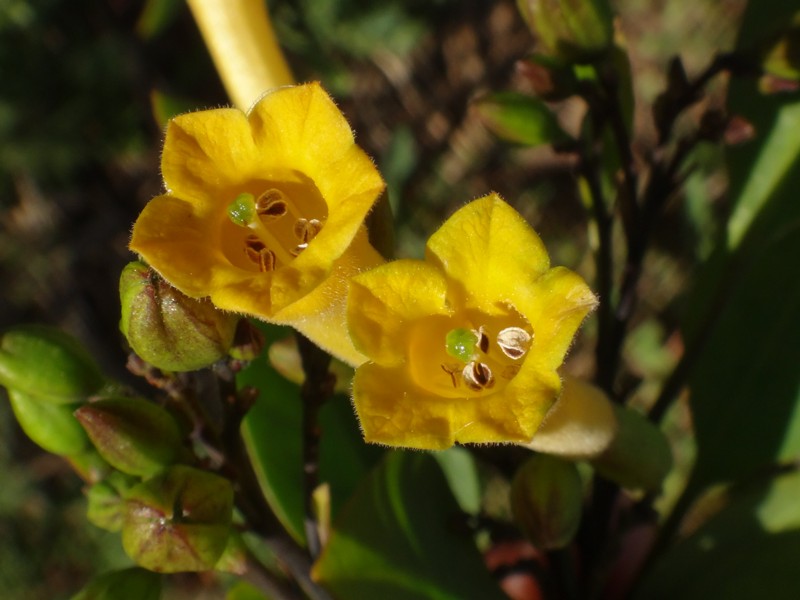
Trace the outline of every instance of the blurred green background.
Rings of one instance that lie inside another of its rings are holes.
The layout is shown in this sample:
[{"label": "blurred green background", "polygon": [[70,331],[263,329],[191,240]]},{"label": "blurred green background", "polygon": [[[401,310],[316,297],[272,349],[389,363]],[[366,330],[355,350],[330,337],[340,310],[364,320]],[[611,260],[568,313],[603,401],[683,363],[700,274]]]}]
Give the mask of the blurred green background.
[{"label": "blurred green background", "polygon": [[[61,327],[80,338],[110,376],[135,384],[125,369],[126,352],[118,328],[117,279],[122,268],[132,257],[126,248],[130,227],[143,205],[162,188],[158,168],[161,127],[158,113],[166,107],[203,108],[226,105],[226,97],[183,0],[0,0],[0,329],[22,322],[43,322]],[[482,92],[511,88],[517,83],[513,64],[531,49],[532,40],[510,0],[277,0],[270,3],[275,27],[299,80],[319,79],[329,88],[355,129],[358,142],[374,157],[386,179],[395,220],[397,256],[420,256],[425,238],[457,207],[494,189],[519,209],[544,239],[554,261],[592,276],[586,212],[578,199],[570,160],[547,149],[518,149],[498,143],[469,109],[469,100]],[[126,562],[117,539],[87,524],[80,482],[60,459],[42,453],[23,437],[3,400],[0,409],[0,597],[30,600],[70,597],[92,573]],[[705,170],[690,181],[686,204],[669,210],[653,256],[655,267],[643,282],[647,300],[630,356],[630,371],[644,381],[660,382],[675,358],[662,338],[672,327],[690,265],[707,252],[714,232],[714,213],[725,211],[725,176],[718,168],[719,156],[711,152],[703,161]],[[663,68],[669,57],[681,51],[691,72],[704,68],[714,49],[731,47],[742,1],[686,0],[667,2],[627,0],[616,2],[630,46],[640,110],[637,114],[637,144],[653,144],[646,106],[664,86]],[[219,598],[222,593],[212,580],[186,576],[171,587],[167,598]],[[571,369],[580,374],[591,370],[592,323],[571,357]],[[569,124],[578,118],[568,112],[560,116]]]}]

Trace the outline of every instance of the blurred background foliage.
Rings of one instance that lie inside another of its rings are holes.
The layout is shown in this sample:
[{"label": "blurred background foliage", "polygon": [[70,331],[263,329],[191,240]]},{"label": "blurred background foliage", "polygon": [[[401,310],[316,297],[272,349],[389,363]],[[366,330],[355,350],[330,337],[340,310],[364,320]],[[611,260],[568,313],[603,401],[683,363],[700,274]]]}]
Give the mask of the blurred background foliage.
[{"label": "blurred background foliage", "polygon": [[[146,201],[159,192],[160,116],[166,111],[222,106],[227,100],[186,6],[181,0],[0,0],[0,328],[23,322],[51,323],[72,332],[86,345],[109,375],[136,385],[124,369],[126,355],[118,328],[117,281],[121,270],[131,257],[126,247],[131,224]],[[554,262],[593,276],[586,212],[576,192],[572,162],[548,148],[517,148],[497,142],[470,110],[469,101],[484,91],[525,87],[515,72],[515,62],[529,52],[533,40],[510,0],[276,0],[269,2],[276,30],[299,80],[319,79],[332,91],[356,132],[358,142],[374,157],[386,179],[395,220],[398,256],[420,256],[424,239],[458,206],[491,190],[499,192],[528,219],[544,239]],[[0,597],[34,599],[69,597],[92,573],[125,563],[117,539],[87,525],[79,482],[58,458],[42,454],[21,434],[4,401],[0,403]],[[629,389],[637,389],[636,403],[647,406],[679,356],[681,339],[674,335],[692,266],[710,253],[720,216],[728,212],[727,178],[718,148],[699,148],[696,169],[687,182],[685,201],[671,203],[659,228],[642,284],[642,305],[625,349]],[[631,53],[637,103],[635,145],[644,152],[655,143],[648,107],[665,86],[665,64],[680,53],[690,75],[704,69],[715,51],[732,48],[744,0],[619,0],[615,4]],[[221,597],[214,583],[191,577],[178,580],[166,597]],[[680,404],[668,426],[674,434],[679,462],[691,460],[687,412]],[[570,370],[586,375],[592,367],[593,323],[570,356]],[[567,130],[577,127],[581,107],[567,105],[559,116]],[[717,82],[708,102],[722,102],[725,82]]]}]

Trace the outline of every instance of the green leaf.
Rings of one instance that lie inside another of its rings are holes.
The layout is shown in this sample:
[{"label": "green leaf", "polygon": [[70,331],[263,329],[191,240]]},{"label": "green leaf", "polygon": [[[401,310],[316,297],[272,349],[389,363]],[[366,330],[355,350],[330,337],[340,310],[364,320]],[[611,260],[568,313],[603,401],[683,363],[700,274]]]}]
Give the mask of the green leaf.
[{"label": "green leaf", "polygon": [[537,98],[514,92],[500,92],[487,95],[475,101],[473,107],[485,125],[502,140],[529,146],[535,146],[565,141],[570,138],[560,127],[554,114],[544,102]]},{"label": "green leaf", "polygon": [[269,345],[285,336],[287,330],[281,327],[258,324],[265,337],[264,353],[237,376],[237,386],[250,385],[260,391],[257,400],[244,419],[242,426],[242,435],[264,496],[277,517],[294,539],[300,543],[305,543],[302,456],[302,411],[299,386],[286,380],[269,364],[266,355]]},{"label": "green leaf", "polygon": [[73,600],[157,600],[161,599],[162,581],[162,575],[137,567],[133,567],[127,569],[105,573],[95,578],[80,592],[71,598]]},{"label": "green leaf", "polygon": [[[800,452],[800,423],[798,373],[800,360],[800,280],[796,276],[796,266],[800,261],[800,208],[795,191],[800,188],[800,102],[795,95],[765,97],[758,93],[754,81],[736,81],[730,91],[731,114],[741,114],[755,126],[757,140],[729,151],[730,194],[736,204],[724,238],[697,276],[684,329],[689,351],[697,356],[690,378],[691,402],[697,438],[698,458],[691,482],[692,494],[714,482],[734,481],[773,461],[795,458]],[[740,45],[764,33],[754,33],[766,22],[774,22],[789,10],[783,2],[775,0],[751,5],[744,21]]]},{"label": "green leaf", "polygon": [[62,455],[76,455],[90,447],[89,439],[78,421],[72,414],[79,404],[68,405],[51,403],[25,393],[9,389],[8,394],[13,412],[21,427],[28,437],[45,450],[52,453]]},{"label": "green leaf", "polygon": [[363,440],[350,400],[345,396],[337,395],[324,404],[320,412],[320,423],[321,429],[319,478],[321,482],[327,482],[330,486],[332,509],[332,516],[336,516],[364,478],[385,453],[385,449],[381,446],[366,444]]},{"label": "green leaf", "polygon": [[455,446],[450,449],[434,453],[433,455],[443,472],[451,490],[462,510],[471,514],[476,514],[480,511],[482,500],[482,490],[477,465],[473,455],[466,448]]},{"label": "green leaf", "polygon": [[749,600],[755,598],[768,598],[772,600],[792,600],[800,596],[800,579],[797,575],[797,560],[800,550],[800,473],[793,472],[747,490],[731,490],[719,500],[719,511],[690,536],[668,551],[645,579],[634,598],[652,600],[680,598],[684,600],[703,600],[711,598],[724,598],[728,600]]},{"label": "green leaf", "polygon": [[239,581],[227,593],[224,600],[271,600],[261,592],[254,586],[245,581]]},{"label": "green leaf", "polygon": [[691,378],[691,398],[698,448],[698,456],[693,479],[697,487],[718,481],[732,481],[776,460],[788,460],[800,454],[800,415],[796,409],[800,398],[798,386],[798,367],[800,360],[800,278],[787,271],[787,266],[800,264],[800,220],[776,233],[774,239],[762,249],[749,255],[741,266],[738,285],[728,288],[726,301],[716,317],[716,326],[709,335]]},{"label": "green leaf", "polygon": [[328,544],[314,568],[313,576],[338,598],[378,598],[382,600],[447,599],[480,598],[484,600],[500,600],[506,598],[491,578],[470,536],[457,526],[460,510],[435,459],[424,453],[391,452],[366,479],[336,520]]}]

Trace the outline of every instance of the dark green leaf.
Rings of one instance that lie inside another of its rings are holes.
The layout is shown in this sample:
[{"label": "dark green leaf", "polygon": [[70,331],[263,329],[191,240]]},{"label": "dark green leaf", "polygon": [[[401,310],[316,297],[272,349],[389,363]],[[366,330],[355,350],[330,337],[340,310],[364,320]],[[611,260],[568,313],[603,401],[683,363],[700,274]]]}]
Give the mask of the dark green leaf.
[{"label": "dark green leaf", "polygon": [[495,584],[485,567],[469,533],[458,527],[460,510],[436,461],[429,455],[420,453],[392,452],[387,454],[383,462],[366,479],[336,520],[328,543],[314,570],[315,577],[339,598],[378,598],[382,600],[449,599],[480,598],[484,600],[500,600],[506,598]]},{"label": "dark green leaf", "polygon": [[127,569],[105,573],[95,578],[80,592],[71,598],[73,600],[157,600],[161,599],[162,575],[137,567],[133,567]]},{"label": "dark green leaf", "polygon": [[270,506],[287,531],[299,542],[304,543],[305,537],[303,525],[304,513],[302,459],[302,410],[299,386],[286,380],[269,364],[266,355],[269,345],[285,336],[287,329],[279,327],[259,325],[265,336],[264,353],[237,376],[238,386],[250,385],[259,390],[258,398],[243,422],[242,434],[262,490]]},{"label": "dark green leaf", "polygon": [[734,491],[721,497],[721,510],[689,537],[670,550],[646,578],[634,598],[642,600],[657,600],[661,599],[702,600],[717,598],[728,600],[747,600],[759,598],[774,600],[792,600],[800,596],[800,579],[797,575],[797,558],[800,553],[800,474],[795,472],[745,491]]},{"label": "dark green leaf", "polygon": [[[737,81],[731,90],[731,113],[745,116],[755,127],[757,140],[730,151],[731,196],[736,204],[725,236],[697,277],[685,328],[687,346],[697,358],[690,379],[692,405],[698,444],[698,459],[692,482],[693,493],[714,482],[736,480],[765,464],[797,456],[800,451],[800,412],[796,411],[800,397],[800,318],[800,280],[795,276],[800,259],[800,204],[795,191],[800,188],[800,101],[793,95],[762,97],[752,80]],[[752,5],[744,19],[743,44],[763,33],[763,23],[776,21],[790,12],[785,3],[776,0]]]}]

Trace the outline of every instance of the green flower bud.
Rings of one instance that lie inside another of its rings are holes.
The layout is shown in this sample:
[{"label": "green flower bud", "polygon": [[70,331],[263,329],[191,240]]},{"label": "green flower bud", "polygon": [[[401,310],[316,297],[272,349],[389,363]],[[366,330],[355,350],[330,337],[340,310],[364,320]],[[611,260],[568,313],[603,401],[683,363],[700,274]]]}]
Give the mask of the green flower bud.
[{"label": "green flower bud", "polygon": [[157,600],[161,599],[162,578],[159,574],[137,567],[133,567],[122,570],[105,573],[95,578],[80,592],[71,598],[73,600]]},{"label": "green flower bud", "polygon": [[83,427],[100,454],[110,465],[126,474],[148,477],[177,461],[182,450],[182,435],[174,418],[163,408],[147,400],[132,398],[115,398],[101,400],[83,405],[75,412],[75,416]]},{"label": "green flower bud", "polygon": [[618,433],[607,450],[592,461],[592,465],[600,475],[617,483],[626,488],[650,491],[658,491],[672,466],[672,453],[666,438],[659,428],[635,411],[615,405],[615,412],[619,426]]},{"label": "green flower bud", "polygon": [[99,369],[84,348],[73,338],[60,330],[40,325],[21,325],[8,330],[0,340],[0,384],[29,396],[34,396],[41,401],[60,404],[68,404],[83,401],[89,396],[100,390],[104,383],[104,379]]},{"label": "green flower bud", "polygon": [[170,573],[186,571],[204,571],[213,569],[225,550],[230,532],[233,503],[233,490],[229,481],[217,475],[189,467],[178,465],[169,468],[161,474],[143,482],[131,489],[126,496],[126,507],[122,530],[122,544],[127,554],[140,566],[157,572]]},{"label": "green flower bud", "polygon": [[511,493],[511,507],[515,520],[532,543],[539,549],[556,549],[566,547],[571,541],[577,532],[581,517],[583,498],[582,483],[576,465],[541,453],[530,458],[518,469],[512,482]]},{"label": "green flower bud", "polygon": [[122,309],[121,329],[131,347],[142,359],[164,371],[190,371],[206,367],[226,356],[233,342],[238,316],[220,311],[207,299],[192,299],[171,286],[145,265],[138,261],[127,265],[123,270],[120,281],[120,293]]},{"label": "green flower bud", "polygon": [[107,478],[91,486],[87,493],[88,504],[87,509],[87,519],[96,526],[111,532],[119,532],[122,528],[126,506],[124,496],[130,488],[137,484],[136,479],[115,471],[109,474]]},{"label": "green flower bud", "polygon": [[567,63],[590,63],[601,57],[613,44],[613,13],[607,0],[518,0],[518,6],[525,21],[538,42],[541,53]]},{"label": "green flower bud", "polygon": [[[567,141],[569,137],[561,128],[554,113],[541,99],[514,92],[496,92],[477,99],[472,105],[484,125],[500,138],[505,141],[532,147],[547,144],[554,144]],[[453,338],[452,343],[460,342],[457,338]]]},{"label": "green flower bud", "polygon": [[90,446],[85,432],[72,414],[78,404],[66,405],[43,401],[38,397],[10,388],[8,394],[13,412],[22,429],[31,440],[48,452],[60,455],[74,455],[82,453]]}]

